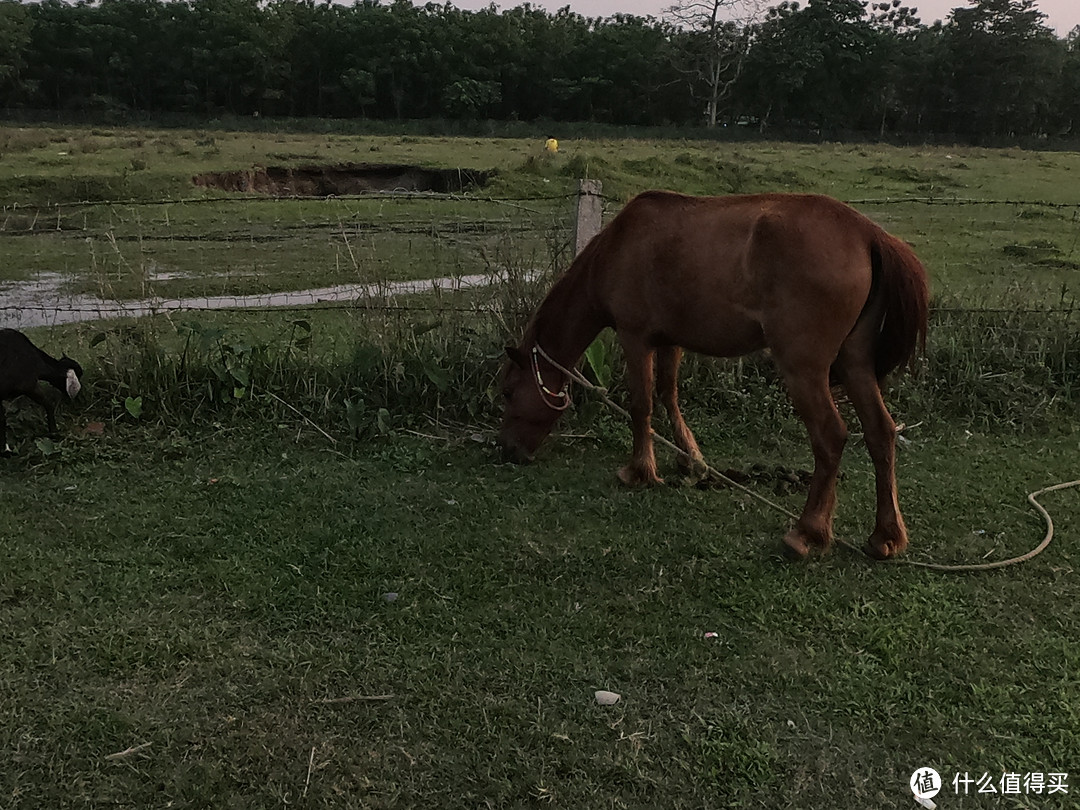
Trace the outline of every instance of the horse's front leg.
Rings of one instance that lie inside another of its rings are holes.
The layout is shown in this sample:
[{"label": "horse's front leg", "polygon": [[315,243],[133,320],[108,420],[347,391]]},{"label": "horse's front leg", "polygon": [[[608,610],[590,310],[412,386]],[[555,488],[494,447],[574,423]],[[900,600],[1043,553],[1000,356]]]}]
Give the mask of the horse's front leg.
[{"label": "horse's front leg", "polygon": [[631,336],[619,335],[628,371],[627,378],[630,394],[630,411],[632,419],[633,453],[630,462],[618,471],[618,478],[628,486],[651,485],[663,483],[658,475],[651,433],[651,420],[653,405],[653,395],[655,351],[641,340]]}]

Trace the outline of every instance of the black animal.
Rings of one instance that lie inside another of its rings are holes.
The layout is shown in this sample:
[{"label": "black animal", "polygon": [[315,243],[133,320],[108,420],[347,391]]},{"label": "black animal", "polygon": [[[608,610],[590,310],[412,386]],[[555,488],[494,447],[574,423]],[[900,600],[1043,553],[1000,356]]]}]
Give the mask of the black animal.
[{"label": "black animal", "polygon": [[5,453],[10,451],[6,439],[6,420],[2,402],[23,395],[42,405],[46,412],[50,433],[55,435],[57,431],[55,418],[56,400],[48,394],[40,382],[46,382],[69,397],[74,397],[81,388],[82,367],[75,361],[64,355],[59,361],[38,348],[23,333],[10,329],[0,329],[0,442]]}]

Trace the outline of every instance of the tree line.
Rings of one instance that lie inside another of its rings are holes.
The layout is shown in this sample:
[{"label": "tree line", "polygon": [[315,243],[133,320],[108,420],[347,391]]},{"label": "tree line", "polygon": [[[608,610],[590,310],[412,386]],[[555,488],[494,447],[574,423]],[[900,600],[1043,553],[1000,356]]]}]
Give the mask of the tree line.
[{"label": "tree line", "polygon": [[564,9],[553,14],[530,5],[465,12],[449,4],[417,6],[407,0],[357,0],[351,6],[322,0],[57,0],[28,3],[0,0],[0,107],[10,110],[216,114],[400,119],[462,119],[590,121],[613,124],[742,126],[764,131],[865,131],[881,134],[950,134],[975,141],[1075,135],[1080,111],[1080,28],[1059,39],[1033,0],[969,0],[942,23],[926,24],[902,1],[820,0],[781,3],[752,18],[725,19],[750,0],[682,0],[661,19],[626,15],[593,20]]}]

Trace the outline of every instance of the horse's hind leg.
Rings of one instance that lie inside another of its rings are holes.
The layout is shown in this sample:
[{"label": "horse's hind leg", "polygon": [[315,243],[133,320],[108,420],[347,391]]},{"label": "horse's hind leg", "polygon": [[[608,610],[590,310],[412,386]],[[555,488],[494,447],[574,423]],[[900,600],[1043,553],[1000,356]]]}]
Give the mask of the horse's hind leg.
[{"label": "horse's hind leg", "polygon": [[639,339],[631,336],[620,334],[619,339],[622,345],[627,368],[630,393],[630,411],[632,419],[633,454],[629,463],[618,471],[618,476],[623,483],[630,486],[662,484],[658,475],[651,433],[651,421],[653,406],[653,394],[655,350]]},{"label": "horse's hind leg", "polygon": [[880,387],[870,363],[856,363],[842,354],[840,370],[843,376],[843,383],[863,427],[865,441],[875,469],[876,493],[876,519],[875,528],[867,543],[867,552],[874,557],[885,559],[903,551],[908,545],[907,531],[899,509],[895,476],[895,456],[896,434],[895,424],[883,401]]},{"label": "horse's hind leg", "polygon": [[685,455],[680,454],[677,463],[680,471],[689,475],[702,473],[704,468],[703,457],[692,433],[684,421],[678,402],[678,371],[683,351],[679,346],[664,346],[656,350],[657,361],[656,366],[657,390],[659,397],[667,412],[670,420],[675,444],[682,450]]},{"label": "horse's hind leg", "polygon": [[836,500],[836,484],[840,462],[847,436],[847,429],[837,409],[829,387],[827,369],[804,370],[781,365],[788,391],[798,413],[808,430],[815,462],[806,503],[799,519],[784,537],[784,543],[791,554],[800,558],[806,556],[812,546],[826,550],[832,539],[832,529]]}]

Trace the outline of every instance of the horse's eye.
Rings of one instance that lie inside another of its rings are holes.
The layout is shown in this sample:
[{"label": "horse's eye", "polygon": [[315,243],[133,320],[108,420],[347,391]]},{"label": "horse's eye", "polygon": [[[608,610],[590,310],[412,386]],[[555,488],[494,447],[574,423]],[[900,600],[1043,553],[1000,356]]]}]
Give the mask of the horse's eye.
[{"label": "horse's eye", "polygon": [[509,401],[512,397],[512,389],[507,388],[502,391],[502,395],[504,400]]}]

